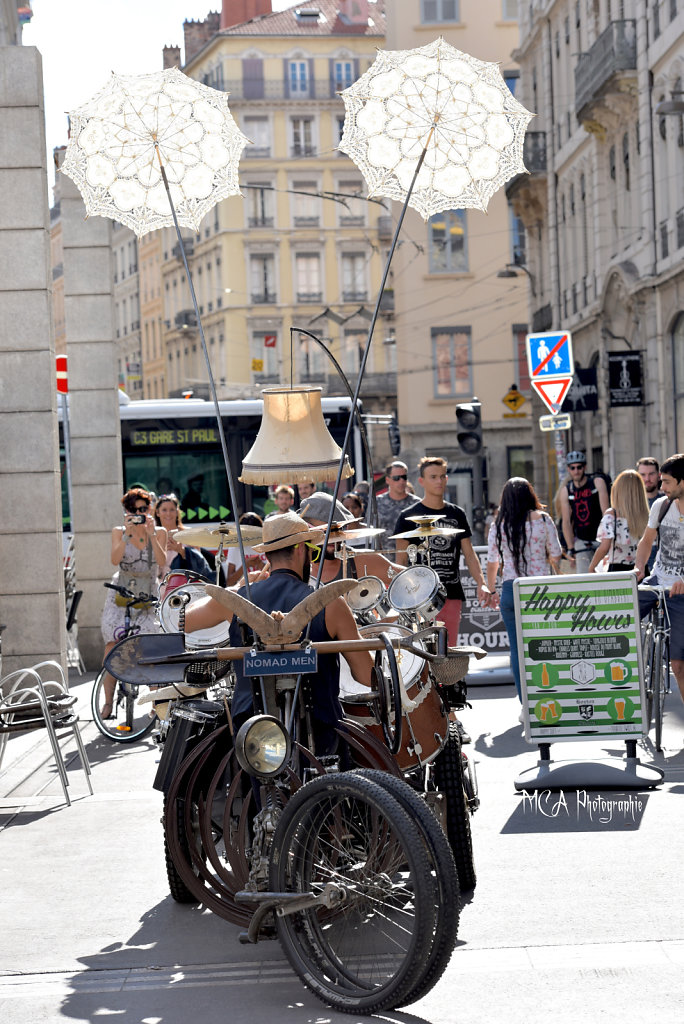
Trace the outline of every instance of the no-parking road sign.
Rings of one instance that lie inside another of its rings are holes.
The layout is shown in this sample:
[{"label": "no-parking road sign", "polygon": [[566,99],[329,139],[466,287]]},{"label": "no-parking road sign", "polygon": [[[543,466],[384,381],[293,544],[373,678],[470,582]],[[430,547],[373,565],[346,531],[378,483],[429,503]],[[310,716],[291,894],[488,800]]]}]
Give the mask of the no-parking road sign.
[{"label": "no-parking road sign", "polygon": [[526,347],[531,384],[549,410],[554,415],[558,413],[572,381],[574,370],[571,336],[570,332],[547,332],[526,335]]}]

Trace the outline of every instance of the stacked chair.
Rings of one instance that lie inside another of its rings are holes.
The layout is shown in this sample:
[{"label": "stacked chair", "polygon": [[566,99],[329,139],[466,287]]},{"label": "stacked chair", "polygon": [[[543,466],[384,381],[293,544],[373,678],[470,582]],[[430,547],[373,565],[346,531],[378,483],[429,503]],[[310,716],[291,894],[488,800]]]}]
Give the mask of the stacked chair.
[{"label": "stacked chair", "polygon": [[0,680],[0,768],[9,736],[14,733],[46,729],[67,805],[71,805],[68,789],[69,782],[66,767],[58,739],[58,730],[71,729],[91,796],[93,792],[90,778],[91,770],[79,730],[79,718],[75,711],[76,697],[69,693],[68,685],[60,664],[55,661],[42,661],[30,667],[15,671]]}]

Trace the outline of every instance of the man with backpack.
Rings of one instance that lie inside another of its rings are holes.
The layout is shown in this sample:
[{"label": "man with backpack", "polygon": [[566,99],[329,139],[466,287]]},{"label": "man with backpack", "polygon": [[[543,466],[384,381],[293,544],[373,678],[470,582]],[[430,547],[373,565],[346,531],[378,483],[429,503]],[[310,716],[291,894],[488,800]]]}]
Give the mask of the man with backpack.
[{"label": "man with backpack", "polygon": [[587,573],[595,550],[598,545],[596,535],[602,517],[609,507],[609,495],[605,480],[598,474],[586,474],[586,457],[582,451],[571,451],[565,459],[570,478],[567,484],[560,488],[559,497],[562,514],[562,529],[567,548],[567,555],[577,573]]},{"label": "man with backpack", "polygon": [[[648,525],[638,545],[635,564],[638,580],[648,584],[655,584],[670,588],[666,600],[671,629],[670,642],[671,665],[684,700],[684,453],[678,453],[665,460],[661,467],[661,486],[664,496],[656,500],[650,510]],[[647,613],[655,602],[655,595],[640,594],[639,602],[642,617]],[[653,545],[657,540],[658,545],[653,574],[644,579],[646,565]]]}]

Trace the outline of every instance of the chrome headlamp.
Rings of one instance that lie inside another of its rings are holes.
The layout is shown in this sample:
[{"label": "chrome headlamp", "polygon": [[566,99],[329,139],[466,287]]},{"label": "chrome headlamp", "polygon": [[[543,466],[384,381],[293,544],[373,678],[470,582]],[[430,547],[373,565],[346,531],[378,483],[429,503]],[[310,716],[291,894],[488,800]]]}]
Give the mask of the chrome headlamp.
[{"label": "chrome headlamp", "polygon": [[276,717],[265,715],[256,715],[247,720],[239,729],[235,743],[235,753],[241,768],[250,775],[263,779],[273,778],[279,774],[288,761],[291,753],[291,742],[289,734],[281,722]]}]

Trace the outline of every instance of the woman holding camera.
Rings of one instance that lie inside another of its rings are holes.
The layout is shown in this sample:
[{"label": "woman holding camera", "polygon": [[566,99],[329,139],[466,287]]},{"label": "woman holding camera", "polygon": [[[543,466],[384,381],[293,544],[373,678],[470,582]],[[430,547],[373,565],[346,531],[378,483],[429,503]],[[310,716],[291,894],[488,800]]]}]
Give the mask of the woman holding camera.
[{"label": "woman holding camera", "polygon": [[[140,487],[132,487],[121,499],[124,510],[124,525],[112,528],[111,563],[118,567],[111,581],[151,600],[156,599],[160,577],[166,564],[167,530],[155,526],[155,521],[150,511],[150,494]],[[114,591],[108,589],[101,622],[101,629],[105,647],[105,657],[116,643],[123,637],[125,625],[125,599]],[[155,620],[155,605],[142,600],[140,607],[132,607],[131,616],[137,632],[159,632],[159,627]],[[104,684],[105,702],[101,710],[103,719],[111,717],[115,682],[111,675],[107,675]]]}]

